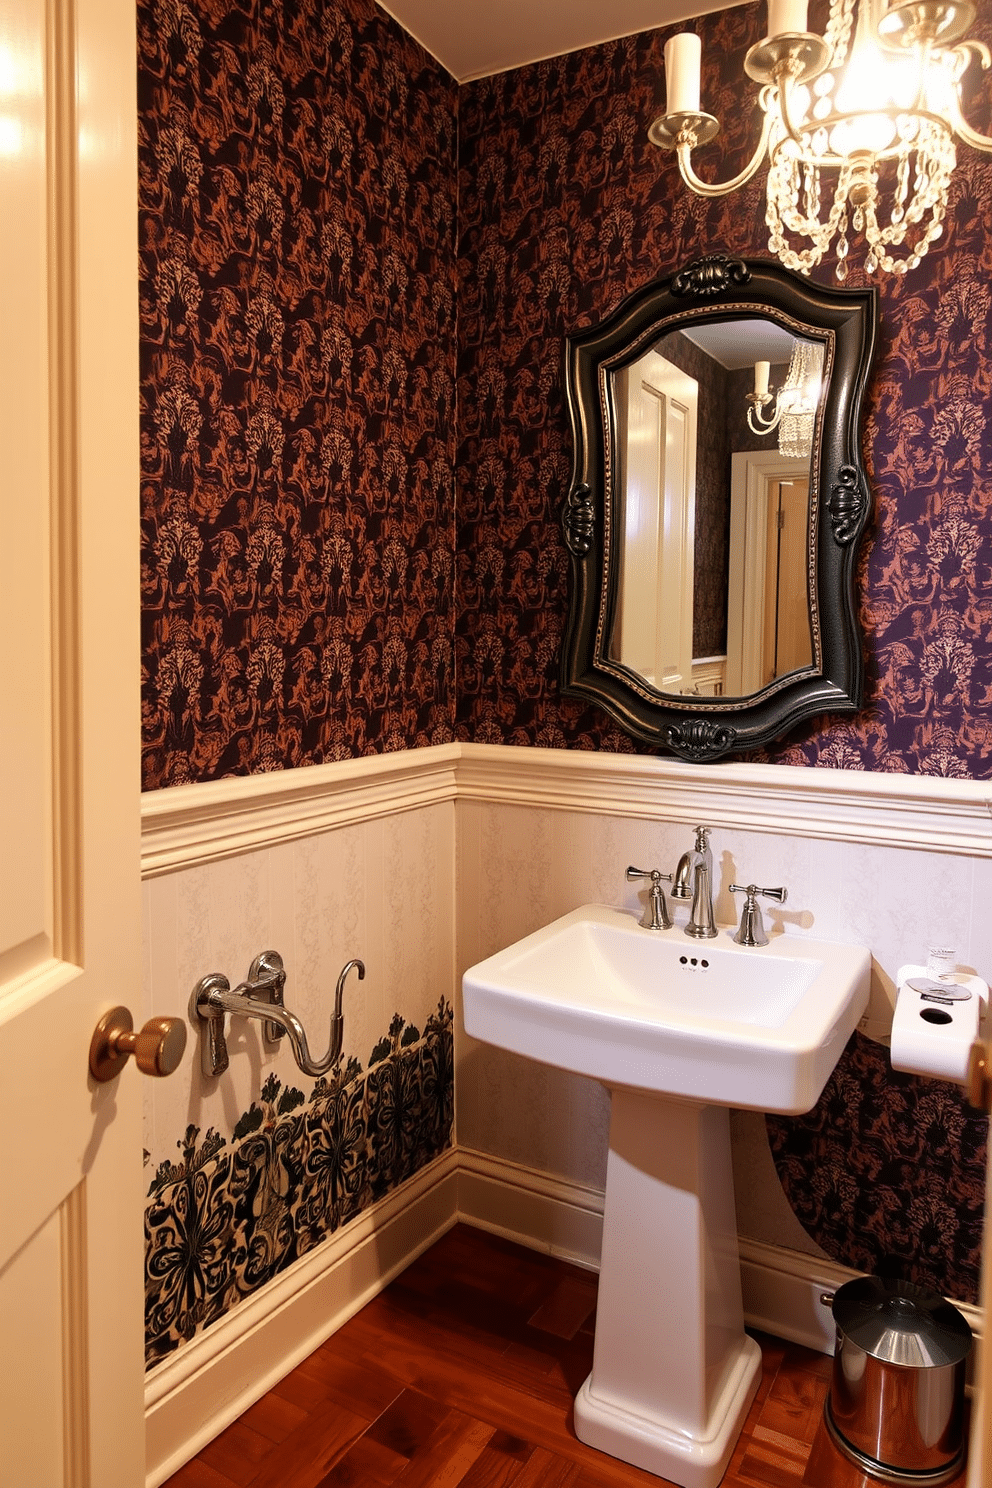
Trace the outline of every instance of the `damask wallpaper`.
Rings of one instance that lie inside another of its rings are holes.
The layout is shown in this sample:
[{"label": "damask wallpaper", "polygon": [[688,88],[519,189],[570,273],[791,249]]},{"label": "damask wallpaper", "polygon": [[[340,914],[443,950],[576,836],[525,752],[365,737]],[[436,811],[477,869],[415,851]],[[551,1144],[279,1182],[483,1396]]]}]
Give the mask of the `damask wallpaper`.
[{"label": "damask wallpaper", "polygon": [[270,1074],[256,1102],[239,1118],[229,1142],[211,1128],[200,1141],[198,1127],[190,1126],[179,1143],[181,1161],[161,1164],[151,1182],[146,1216],[146,1363],[151,1366],[201,1331],[450,1146],[453,1112],[452,1008],[442,1002],[421,1033],[398,1015],[373,1051],[366,1071],[353,1059],[316,1082],[309,1097]]},{"label": "damask wallpaper", "polygon": [[[663,31],[644,33],[472,83],[462,88],[459,102],[460,228],[457,689],[459,738],[476,741],[645,752],[595,708],[559,696],[556,663],[567,603],[567,562],[557,522],[570,474],[571,446],[563,394],[563,337],[600,320],[633,290],[708,251],[767,257],[763,175],[729,197],[707,202],[682,187],[673,156],[649,144],[645,129],[663,101]],[[875,512],[861,555],[859,586],[867,659],[866,705],[859,715],[800,726],[763,756],[779,763],[986,778],[992,761],[992,511],[992,442],[984,431],[992,381],[992,174],[988,158],[962,145],[944,234],[920,267],[904,278],[880,276],[882,322],[879,354],[867,399],[864,447]],[[703,39],[703,105],[721,120],[721,133],[695,162],[701,176],[726,179],[742,168],[759,136],[758,110],[742,105],[743,56],[764,25],[764,8],[747,4],[692,22]],[[977,128],[992,124],[992,93],[987,76],[967,108]],[[972,34],[992,42],[992,13],[984,12]],[[850,285],[864,283],[860,251],[852,251]],[[813,273],[830,283],[833,261]]]},{"label": "damask wallpaper", "polygon": [[[644,128],[661,100],[665,31],[643,33],[458,88],[371,0],[302,1],[291,14],[248,0],[141,0],[139,10],[146,789],[459,739],[632,751],[639,747],[596,710],[560,697],[556,665],[567,602],[567,562],[557,522],[571,458],[562,384],[563,335],[599,319],[636,287],[709,249],[766,254],[761,179],[722,201],[706,202],[682,188],[671,156],[648,144]],[[992,752],[989,557],[992,442],[982,438],[990,389],[992,180],[985,158],[962,146],[945,235],[911,276],[883,276],[881,350],[867,401],[865,452],[876,505],[859,572],[868,667],[866,707],[858,717],[805,724],[765,755],[778,762],[985,778]],[[758,125],[740,102],[741,59],[761,27],[760,6],[700,18],[706,99],[724,125],[709,173],[732,174],[749,152]],[[987,85],[971,112],[981,127],[991,114]],[[458,450],[453,385],[457,303]],[[974,33],[992,40],[992,18],[979,19]]]},{"label": "damask wallpaper", "polygon": [[453,575],[455,88],[447,74],[371,0],[301,0],[289,8],[259,0],[143,0],[139,3],[144,689],[144,786],[150,788],[277,769],[450,740],[453,726]]}]

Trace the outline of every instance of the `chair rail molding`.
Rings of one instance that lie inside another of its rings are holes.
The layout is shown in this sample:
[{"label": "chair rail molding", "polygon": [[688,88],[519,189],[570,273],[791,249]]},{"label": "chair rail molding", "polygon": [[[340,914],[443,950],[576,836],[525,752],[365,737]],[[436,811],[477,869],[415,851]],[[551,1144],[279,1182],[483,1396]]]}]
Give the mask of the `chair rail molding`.
[{"label": "chair rail molding", "polygon": [[681,823],[707,819],[741,829],[992,858],[992,784],[982,781],[745,763],[696,765],[675,759],[629,754],[454,743],[272,773],[173,787],[145,793],[142,799],[142,875],[147,878],[332,829],[439,803],[466,800]]},{"label": "chair rail molding", "polygon": [[222,859],[333,829],[455,799],[455,772],[462,746],[453,744],[365,757],[271,773],[177,786],[142,794],[142,878],[151,878],[196,864]]}]

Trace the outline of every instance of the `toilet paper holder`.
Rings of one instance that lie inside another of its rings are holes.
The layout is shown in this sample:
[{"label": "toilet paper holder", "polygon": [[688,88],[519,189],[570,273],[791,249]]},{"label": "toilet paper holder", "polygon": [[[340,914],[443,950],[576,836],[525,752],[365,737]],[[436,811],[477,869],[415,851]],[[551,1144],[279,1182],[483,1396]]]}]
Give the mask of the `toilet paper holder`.
[{"label": "toilet paper holder", "polygon": [[911,965],[901,968],[897,976],[897,995],[892,1027],[890,1054],[893,1069],[963,1084],[968,1080],[972,1048],[979,1036],[984,1008],[989,1000],[988,984],[980,978],[963,972],[949,972],[934,978],[924,967]]}]

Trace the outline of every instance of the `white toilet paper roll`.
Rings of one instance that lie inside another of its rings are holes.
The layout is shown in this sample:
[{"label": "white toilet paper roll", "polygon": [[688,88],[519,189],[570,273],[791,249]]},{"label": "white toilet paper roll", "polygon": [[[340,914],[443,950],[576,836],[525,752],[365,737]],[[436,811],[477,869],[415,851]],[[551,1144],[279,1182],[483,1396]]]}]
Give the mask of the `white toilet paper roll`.
[{"label": "white toilet paper roll", "polygon": [[981,978],[959,974],[937,980],[927,976],[924,967],[909,966],[901,968],[891,1037],[891,1061],[893,1069],[959,1082],[967,1077],[971,1046],[978,1036],[983,1006],[989,995],[987,984]]}]

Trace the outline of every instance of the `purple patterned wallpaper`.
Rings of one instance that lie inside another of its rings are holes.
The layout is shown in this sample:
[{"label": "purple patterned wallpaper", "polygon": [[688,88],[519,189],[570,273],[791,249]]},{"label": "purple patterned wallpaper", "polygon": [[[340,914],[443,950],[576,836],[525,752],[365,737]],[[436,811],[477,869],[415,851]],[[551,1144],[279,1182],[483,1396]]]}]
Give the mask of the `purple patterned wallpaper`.
[{"label": "purple patterned wallpaper", "polygon": [[[708,251],[767,256],[763,173],[743,191],[709,203],[682,187],[673,156],[650,145],[645,132],[663,97],[663,30],[634,36],[473,83],[461,90],[459,129],[460,186],[457,735],[464,740],[646,752],[596,708],[559,696],[556,662],[567,606],[567,564],[557,520],[569,479],[571,448],[563,396],[563,337],[600,320],[631,291]],[[962,145],[945,235],[913,274],[881,278],[882,338],[867,402],[865,452],[876,512],[862,549],[859,579],[867,658],[866,706],[854,718],[812,721],[760,756],[781,763],[985,778],[992,758],[992,441],[985,428],[992,381],[992,169],[988,158]],[[703,41],[703,102],[723,123],[717,142],[700,153],[696,168],[706,178],[727,178],[742,167],[758,137],[757,111],[741,106],[742,57],[761,32],[765,8],[749,4],[693,22]],[[987,80],[969,112],[976,127],[989,128],[991,91]],[[992,12],[986,11],[973,33],[992,42]],[[865,282],[854,251],[850,284]],[[831,283],[833,262],[816,270],[815,277]]]},{"label": "purple patterned wallpaper", "polygon": [[456,88],[448,75],[371,0],[300,0],[285,9],[266,0],[140,0],[139,45],[143,469],[144,786],[150,788],[295,766],[450,740],[453,727],[453,526]]},{"label": "purple patterned wallpaper", "polygon": [[815,1108],[803,1117],[766,1117],[772,1153],[784,1191],[798,1219],[829,1255],[850,1267],[931,1288],[958,1301],[976,1303],[979,1297],[988,1119],[974,1112],[954,1084],[892,1071],[886,1049],[855,1032]]}]

